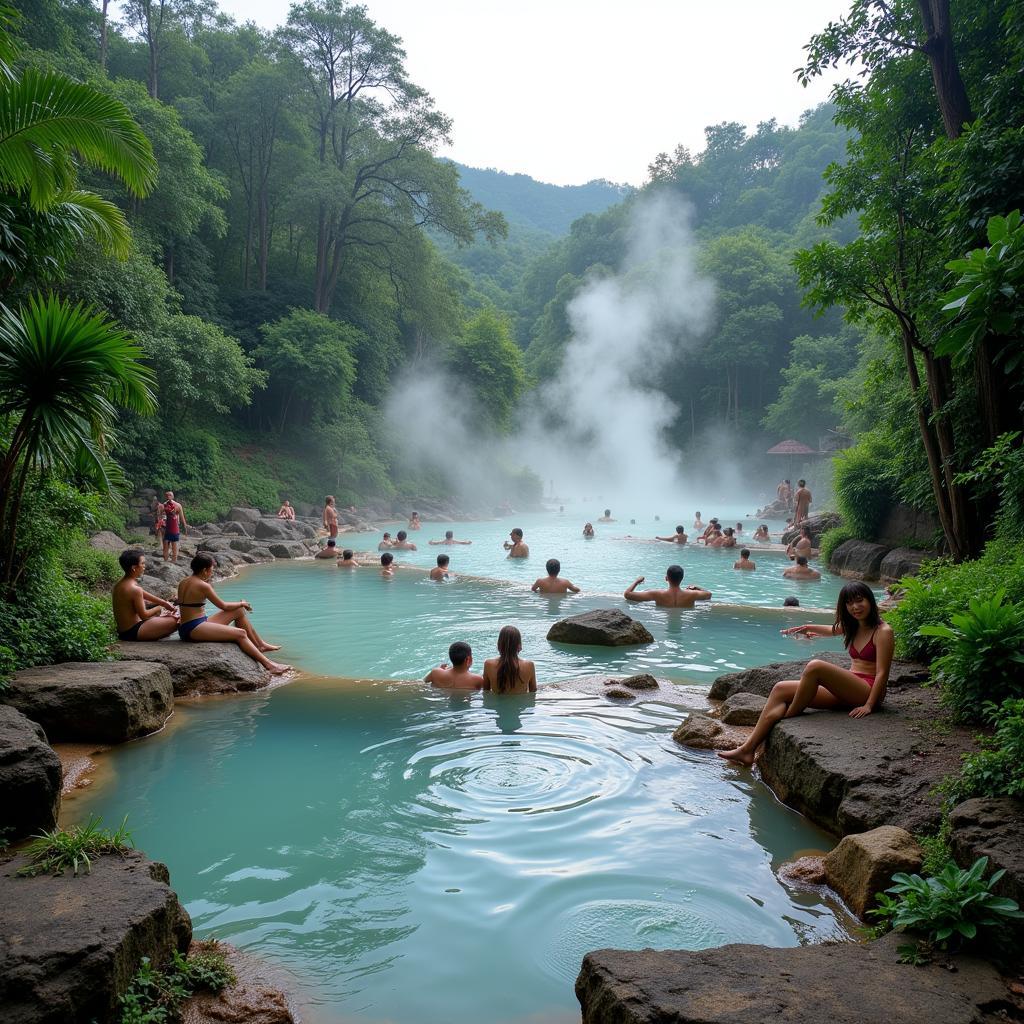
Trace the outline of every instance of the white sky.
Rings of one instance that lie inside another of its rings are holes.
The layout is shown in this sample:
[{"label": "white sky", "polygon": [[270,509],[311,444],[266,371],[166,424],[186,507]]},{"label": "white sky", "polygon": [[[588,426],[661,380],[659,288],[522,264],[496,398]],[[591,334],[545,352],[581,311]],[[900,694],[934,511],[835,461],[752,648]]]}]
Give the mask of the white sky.
[{"label": "white sky", "polygon": [[[454,119],[454,145],[443,154],[468,165],[524,173],[556,184],[575,184],[598,178],[640,185],[655,154],[681,142],[695,152],[703,148],[703,127],[726,119],[751,127],[774,116],[783,124],[795,124],[802,110],[826,99],[835,74],[804,89],[793,75],[810,35],[849,10],[849,0],[449,0],[364,0],[374,21],[404,39],[411,79],[432,94],[439,108]],[[273,27],[287,20],[288,0],[220,0],[220,7],[237,18]]]}]

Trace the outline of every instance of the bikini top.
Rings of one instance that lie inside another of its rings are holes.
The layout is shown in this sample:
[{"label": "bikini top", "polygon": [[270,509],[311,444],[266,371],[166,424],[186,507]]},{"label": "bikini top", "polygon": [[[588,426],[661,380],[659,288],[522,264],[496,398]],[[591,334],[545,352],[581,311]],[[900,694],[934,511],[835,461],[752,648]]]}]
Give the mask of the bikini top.
[{"label": "bikini top", "polygon": [[868,642],[862,649],[858,650],[852,643],[849,645],[848,652],[852,659],[870,662],[874,662],[878,659],[874,642],[874,636],[877,631],[877,626]]}]

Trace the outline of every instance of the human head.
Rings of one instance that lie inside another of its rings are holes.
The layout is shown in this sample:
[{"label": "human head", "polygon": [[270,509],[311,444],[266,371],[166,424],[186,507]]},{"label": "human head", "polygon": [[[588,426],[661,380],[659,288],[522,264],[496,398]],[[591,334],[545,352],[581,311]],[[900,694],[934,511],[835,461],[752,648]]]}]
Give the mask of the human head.
[{"label": "human head", "polygon": [[[862,620],[867,627],[874,629],[881,624],[881,618],[873,591],[862,581],[851,581],[843,586],[838,596],[835,617],[835,626],[844,634],[844,643],[847,648],[857,634]],[[863,609],[866,603],[866,613],[860,621],[851,610],[851,606],[858,606]]]},{"label": "human head", "polygon": [[806,486],[806,482],[804,479],[800,479],[799,481],[798,479],[798,487],[802,488]]},{"label": "human head", "polygon": [[549,576],[556,578],[561,568],[559,559],[551,558],[546,563],[546,570]]},{"label": "human head", "polygon": [[392,564],[394,560],[393,554],[389,552],[381,553],[380,559],[381,565],[386,568]]},{"label": "human head", "polygon": [[671,584],[677,586],[682,583],[684,576],[684,570],[681,566],[673,564],[669,566],[666,572],[666,580]]},{"label": "human head", "polygon": [[750,550],[746,548],[742,548],[740,554],[741,558],[748,559],[750,556]]},{"label": "human head", "polygon": [[127,549],[121,553],[118,559],[119,564],[124,573],[125,577],[132,575],[132,570],[137,566],[141,564],[144,568],[145,555],[143,551],[136,549]]},{"label": "human head", "polygon": [[699,519],[701,515],[701,513],[698,509],[695,514],[695,518]]},{"label": "human head", "polygon": [[606,508],[604,511],[604,516],[606,517],[610,517],[610,509]]},{"label": "human head", "polygon": [[342,552],[342,558],[345,560],[351,560],[353,557],[353,549],[344,549]]},{"label": "human head", "polygon": [[445,540],[449,540],[453,539],[453,532],[452,530],[448,530],[446,531],[445,532]]},{"label": "human head", "polygon": [[450,556],[446,554],[439,554],[436,559],[438,567],[445,568],[447,567],[450,561]]},{"label": "human head", "polygon": [[399,530],[396,535],[396,539],[401,542],[407,540],[407,532],[404,530]]},{"label": "human head", "polygon": [[737,521],[736,526],[736,530],[742,530],[742,523]]},{"label": "human head", "polygon": [[523,530],[520,528],[514,528],[510,531],[510,535],[514,540],[518,541],[522,540],[523,536]]},{"label": "human head", "polygon": [[762,523],[760,527],[761,530],[767,531],[767,525],[766,523]]},{"label": "human head", "polygon": [[165,493],[165,499],[172,501],[174,500],[174,492],[168,489]]},{"label": "human head", "polygon": [[190,563],[191,572],[195,575],[199,575],[208,570],[212,570],[216,563],[214,557],[207,553],[199,553],[193,557]]},{"label": "human head", "polygon": [[788,596],[784,599],[783,606],[786,607],[799,607],[799,601],[797,597],[793,596]]},{"label": "human head", "polygon": [[723,532],[728,536],[732,537],[735,531],[732,527],[726,527]]},{"label": "human head", "polygon": [[788,485],[790,484],[790,480],[788,478],[784,480],[784,482],[787,486]]},{"label": "human head", "polygon": [[812,539],[811,538],[810,528],[806,524],[802,524],[800,528],[802,536],[808,539]]},{"label": "human head", "polygon": [[633,517],[630,521],[631,526],[632,525],[635,525],[636,521]]},{"label": "human head", "polygon": [[383,540],[388,540],[392,537],[391,536],[390,532],[384,532],[383,535]]},{"label": "human head", "polygon": [[336,548],[336,539],[330,538],[327,542],[327,547],[331,549]]},{"label": "human head", "polygon": [[497,649],[499,653],[503,658],[516,656],[521,651],[522,645],[521,633],[517,627],[511,625],[507,625],[502,627],[498,634],[497,643]]},{"label": "human head", "polygon": [[807,556],[797,556],[796,561],[797,565],[804,567],[807,567],[808,562]]},{"label": "human head", "polygon": [[710,523],[716,526],[720,525],[719,524],[719,520],[717,517],[713,517],[710,519]]},{"label": "human head", "polygon": [[449,646],[448,653],[449,661],[453,667],[461,667],[472,655],[471,645],[463,641],[456,641]]},{"label": "human head", "polygon": [[411,516],[411,518],[418,518],[420,514],[416,511],[412,511]]},{"label": "human head", "polygon": [[675,529],[676,534],[680,534],[680,535],[685,533],[685,529],[683,525],[677,525]]},{"label": "human head", "polygon": [[332,495],[328,495],[325,500],[325,504],[332,506],[335,504],[335,497]]},{"label": "human head", "polygon": [[288,499],[284,499],[283,504],[286,508],[287,507],[291,504],[290,503]]}]

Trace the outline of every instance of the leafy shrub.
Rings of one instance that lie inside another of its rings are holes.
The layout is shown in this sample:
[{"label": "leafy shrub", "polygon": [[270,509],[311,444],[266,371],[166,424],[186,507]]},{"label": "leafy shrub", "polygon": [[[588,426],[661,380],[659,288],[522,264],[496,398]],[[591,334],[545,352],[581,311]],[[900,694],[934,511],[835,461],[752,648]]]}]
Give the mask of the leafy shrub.
[{"label": "leafy shrub", "polygon": [[87,875],[91,870],[91,856],[125,851],[133,847],[131,835],[126,826],[126,817],[117,831],[101,828],[99,817],[92,817],[83,825],[76,825],[66,830],[58,828],[38,834],[29,844],[24,851],[30,859],[30,864],[20,869],[17,874],[29,876],[44,874],[60,875],[70,867],[76,877],[81,866]]},{"label": "leafy shrub", "polygon": [[856,538],[854,531],[845,525],[829,529],[823,532],[819,540],[820,559],[823,564],[828,564],[834,551],[845,541]]},{"label": "leafy shrub", "polygon": [[123,576],[116,556],[109,552],[91,548],[84,536],[77,538],[72,538],[61,557],[64,570],[67,575],[92,591],[100,587],[109,587]]},{"label": "leafy shrub", "polygon": [[926,875],[937,875],[952,858],[952,853],[950,845],[950,827],[948,819],[944,816],[938,832],[933,835],[920,835],[915,837],[923,851],[922,872]]},{"label": "leafy shrub", "polygon": [[932,676],[940,684],[943,701],[957,720],[967,722],[982,721],[986,701],[999,703],[1008,698],[1024,697],[1024,606],[1005,602],[1005,590],[998,590],[990,598],[972,598],[966,611],[951,616],[951,625],[933,624],[920,626],[921,635],[942,639],[948,651],[932,663]]},{"label": "leafy shrub", "polygon": [[982,740],[984,749],[976,753],[965,755],[960,773],[946,780],[941,788],[950,806],[975,796],[1001,796],[1024,797],[1024,699],[1005,700],[1000,706],[990,702],[985,706],[986,718],[995,728],[994,736]]},{"label": "leafy shrub", "polygon": [[997,871],[987,880],[983,879],[989,858],[981,857],[968,869],[961,869],[950,860],[938,874],[928,878],[915,874],[898,873],[893,876],[894,884],[879,896],[879,907],[868,912],[890,927],[900,930],[909,929],[923,934],[925,942],[942,949],[953,949],[976,940],[982,935],[1000,929],[1011,920],[1024,918],[1015,901],[995,895],[991,889],[1005,874],[1004,870]]},{"label": "leafy shrub", "polygon": [[187,958],[175,951],[171,964],[163,969],[154,968],[149,959],[144,957],[129,989],[120,997],[122,1009],[121,1024],[168,1024],[179,1019],[182,1005],[187,998],[198,991],[217,992],[236,981],[236,977],[223,952],[213,943],[197,944],[198,950]]},{"label": "leafy shrub", "polygon": [[892,451],[885,439],[875,431],[864,435],[856,445],[836,454],[833,463],[834,470],[833,485],[836,505],[852,537],[869,540],[877,535],[888,512],[898,500],[897,489],[884,470],[891,463]]},{"label": "leafy shrub", "polygon": [[921,627],[928,624],[949,622],[954,615],[963,611],[973,599],[989,595],[998,589],[1005,590],[1008,600],[1017,603],[1024,602],[1024,543],[998,540],[989,543],[979,559],[958,564],[942,559],[926,562],[916,577],[907,578],[900,582],[904,592],[902,602],[886,617],[896,633],[896,656],[927,661],[945,652],[943,638],[921,634]]}]

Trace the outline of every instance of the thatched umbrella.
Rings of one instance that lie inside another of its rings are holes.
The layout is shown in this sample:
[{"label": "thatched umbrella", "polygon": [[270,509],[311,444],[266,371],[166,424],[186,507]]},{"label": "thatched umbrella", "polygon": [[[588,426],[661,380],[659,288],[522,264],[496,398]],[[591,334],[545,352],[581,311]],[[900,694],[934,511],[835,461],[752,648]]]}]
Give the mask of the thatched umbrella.
[{"label": "thatched umbrella", "polygon": [[800,442],[793,439],[787,439],[775,445],[767,451],[767,455],[781,455],[789,457],[788,466],[788,470],[792,477],[794,460],[795,456],[804,456],[817,454],[815,450]]}]

